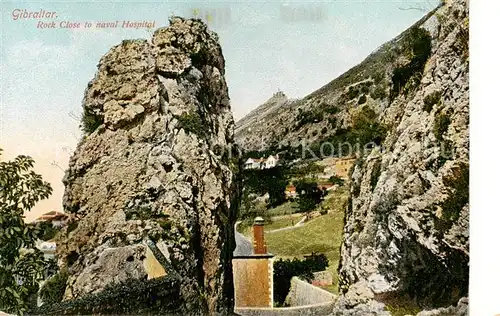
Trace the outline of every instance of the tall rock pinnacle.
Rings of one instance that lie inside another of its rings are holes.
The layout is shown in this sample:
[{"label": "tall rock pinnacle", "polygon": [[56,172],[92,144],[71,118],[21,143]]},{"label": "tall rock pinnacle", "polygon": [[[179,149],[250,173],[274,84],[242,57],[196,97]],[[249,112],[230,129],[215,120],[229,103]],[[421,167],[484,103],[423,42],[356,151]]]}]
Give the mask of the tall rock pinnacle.
[{"label": "tall rock pinnacle", "polygon": [[147,251],[146,241],[154,241],[167,260],[172,269],[166,273],[180,276],[180,299],[186,313],[227,313],[232,306],[232,293],[231,254],[234,248],[234,235],[233,228],[238,190],[233,142],[234,126],[224,74],[224,60],[217,36],[200,21],[175,17],[170,20],[170,26],[156,30],[151,42],[144,40],[125,41],[114,47],[100,60],[95,78],[89,83],[83,101],[84,115],[82,122],[86,135],[77,147],[65,176],[64,208],[79,220],[63,231],[58,248],[59,259],[69,267],[70,277],[67,282],[65,299],[77,298],[86,294],[97,293],[110,284],[131,278],[145,279],[147,274],[142,263]]}]

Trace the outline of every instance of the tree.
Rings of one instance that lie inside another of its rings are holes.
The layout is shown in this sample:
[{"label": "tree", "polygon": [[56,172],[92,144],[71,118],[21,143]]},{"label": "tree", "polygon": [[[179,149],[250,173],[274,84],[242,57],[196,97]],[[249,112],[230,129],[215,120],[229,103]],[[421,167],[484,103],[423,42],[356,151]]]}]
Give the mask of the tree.
[{"label": "tree", "polygon": [[324,195],[324,191],[319,188],[318,187],[317,183],[313,182],[308,182],[302,180],[296,183],[296,191],[298,194],[298,207],[300,212],[306,212],[308,213],[314,209],[314,207],[322,201]]},{"label": "tree", "polygon": [[245,187],[248,191],[248,193],[254,193],[258,195],[263,195],[267,193],[269,194],[269,203],[268,207],[275,207],[285,202],[286,198],[284,192],[287,184],[286,177],[286,170],[280,166],[267,169],[244,170],[243,175],[243,182]]},{"label": "tree", "polygon": [[305,280],[310,281],[313,279],[313,272],[322,271],[328,267],[329,262],[326,256],[320,252],[319,254],[313,253],[307,256],[303,259],[296,258],[290,259],[280,259],[274,262],[273,267],[273,284],[274,300],[278,305],[283,305],[286,297],[288,295],[291,283],[291,279],[295,276]]},{"label": "tree", "polygon": [[329,178],[329,182],[333,183],[334,184],[338,184],[336,185],[343,186],[344,184],[344,180],[341,178],[337,176],[334,175]]},{"label": "tree", "polygon": [[371,142],[373,142],[379,146],[385,138],[386,134],[386,129],[379,121],[377,117],[377,113],[369,106],[365,105],[353,116],[353,123],[351,137],[353,138],[352,141],[358,141],[362,147]]},{"label": "tree", "polygon": [[41,177],[33,171],[34,160],[28,156],[18,156],[12,161],[0,161],[0,310],[10,313],[23,314],[29,306],[28,300],[38,291],[39,283],[44,277],[44,272],[49,263],[45,260],[41,251],[35,247],[35,243],[40,234],[39,227],[28,226],[24,221],[24,212],[31,210],[37,202],[48,197],[53,192],[49,183],[43,181]]}]

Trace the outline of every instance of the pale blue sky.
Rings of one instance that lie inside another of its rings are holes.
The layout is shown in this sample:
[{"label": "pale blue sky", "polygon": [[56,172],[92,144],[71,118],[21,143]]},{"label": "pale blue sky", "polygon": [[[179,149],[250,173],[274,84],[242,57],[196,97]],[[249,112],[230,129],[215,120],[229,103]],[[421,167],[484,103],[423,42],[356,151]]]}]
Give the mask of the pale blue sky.
[{"label": "pale blue sky", "polygon": [[[226,61],[226,77],[234,115],[237,120],[269,98],[279,88],[292,98],[302,97],[319,88],[362,60],[379,46],[394,37],[422,17],[424,12],[417,10],[403,10],[414,6],[431,10],[437,1],[360,1],[259,1],[200,1],[143,1],[15,2],[1,1],[0,37],[1,41],[0,60],[0,146],[5,148],[7,156],[23,153],[34,156],[39,170],[57,189],[50,203],[41,207],[59,208],[62,191],[60,181],[69,155],[74,148],[80,134],[77,121],[68,113],[81,114],[81,102],[85,88],[94,75],[99,58],[123,39],[150,37],[146,30],[116,29],[37,29],[35,20],[12,20],[12,10],[17,9],[56,11],[58,16],[55,20],[57,24],[62,21],[82,22],[87,21],[156,20],[156,27],[167,25],[169,15],[190,16],[195,8],[201,12],[215,12],[209,25],[218,33]],[[305,12],[323,12],[325,19],[292,22],[285,22],[280,14],[283,5]],[[217,12],[230,12],[230,20],[217,19]],[[60,167],[50,165],[55,161]]]}]

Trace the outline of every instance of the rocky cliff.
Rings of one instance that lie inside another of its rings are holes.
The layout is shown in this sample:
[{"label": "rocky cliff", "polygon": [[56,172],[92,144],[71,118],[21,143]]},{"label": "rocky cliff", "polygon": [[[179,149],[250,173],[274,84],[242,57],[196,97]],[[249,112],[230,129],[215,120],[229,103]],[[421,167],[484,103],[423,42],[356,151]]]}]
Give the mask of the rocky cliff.
[{"label": "rocky cliff", "polygon": [[469,249],[469,207],[468,184],[469,137],[468,4],[466,0],[446,1],[392,41],[383,45],[359,64],[323,87],[300,100],[287,101],[266,111],[255,111],[236,124],[237,141],[248,151],[261,150],[263,142],[269,150],[298,147],[301,141],[318,146],[325,142],[348,142],[352,145],[372,143],[365,151],[358,152],[358,159],[351,177],[350,201],[346,210],[344,233],[339,270],[342,295],[337,302],[333,315],[390,315],[386,307],[411,305],[419,309],[440,309],[422,314],[429,315],[467,314],[467,299],[463,298],[458,307],[447,307],[455,304],[468,293]]},{"label": "rocky cliff", "polygon": [[156,30],[151,41],[141,40],[124,41],[110,50],[99,62],[97,73],[86,89],[83,102],[82,126],[86,133],[72,157],[65,178],[64,208],[77,219],[62,232],[58,253],[61,262],[69,267],[70,275],[66,285],[65,300],[102,291],[105,287],[131,278],[145,279],[147,275],[143,262],[147,251],[146,241],[154,241],[167,260],[170,267],[167,272],[180,280],[180,297],[172,298],[181,301],[185,313],[227,313],[232,307],[232,285],[231,254],[234,248],[234,235],[233,228],[238,195],[236,155],[233,146],[233,122],[224,74],[224,60],[217,36],[198,20],[186,20],[175,17],[170,20],[170,26]]},{"label": "rocky cliff", "polygon": [[[359,160],[352,175],[351,202],[347,210],[339,273],[344,291],[357,282],[363,282],[381,301],[388,301],[405,296],[409,297],[423,307],[440,307],[454,304],[468,293],[469,259],[469,198],[468,194],[469,162],[469,81],[468,58],[468,4],[464,1],[453,1],[439,8],[421,27],[430,35],[430,53],[420,73],[409,76],[405,86],[400,89],[380,115],[382,121],[387,127],[387,135],[381,147]],[[403,62],[399,69],[409,66]]]}]

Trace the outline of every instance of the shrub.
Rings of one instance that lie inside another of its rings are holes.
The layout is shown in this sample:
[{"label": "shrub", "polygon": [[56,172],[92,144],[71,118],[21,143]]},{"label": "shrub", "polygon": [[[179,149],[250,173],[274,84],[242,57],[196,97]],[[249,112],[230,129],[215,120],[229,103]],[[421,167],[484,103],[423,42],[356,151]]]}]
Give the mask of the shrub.
[{"label": "shrub", "polygon": [[323,115],[321,112],[317,111],[304,111],[300,110],[299,113],[296,118],[297,122],[297,128],[299,128],[307,124],[314,123],[321,121],[323,119]]},{"label": "shrub", "polygon": [[375,84],[378,84],[382,82],[383,79],[384,81],[385,74],[382,72],[378,72],[374,74],[373,73],[372,77]]},{"label": "shrub", "polygon": [[274,285],[273,289],[274,295],[274,301],[279,305],[283,304],[290,288],[292,277],[297,276],[309,281],[313,278],[313,272],[322,271],[328,267],[328,258],[323,254],[317,254],[313,253],[309,256],[305,256],[305,258],[301,260],[297,258],[284,260],[280,259],[274,262],[273,267],[274,273],[273,277]]},{"label": "shrub", "polygon": [[456,167],[452,169],[452,175],[443,178],[443,182],[445,186],[449,188],[449,195],[447,199],[442,203],[443,217],[446,220],[453,221],[457,219],[461,210],[469,201],[469,168],[468,164],[461,162]]},{"label": "shrub", "polygon": [[403,52],[410,61],[409,63],[401,67],[398,67],[393,70],[392,79],[393,88],[391,91],[391,101],[402,91],[406,94],[419,84],[422,76],[422,72],[426,62],[430,55],[431,51],[431,41],[432,39],[428,31],[419,27],[412,27],[403,39]]},{"label": "shrub", "polygon": [[41,240],[46,241],[53,239],[56,235],[59,232],[60,228],[54,227],[51,222],[39,222],[35,225],[37,225],[39,230],[40,230],[41,235],[39,237]]},{"label": "shrub", "polygon": [[104,123],[104,119],[103,116],[95,113],[88,108],[84,106],[84,111],[82,116],[81,121],[80,127],[84,133],[89,134],[93,133],[98,127]]},{"label": "shrub", "polygon": [[322,110],[329,114],[335,114],[339,112],[340,112],[339,108],[335,106],[325,102],[323,102],[320,107],[321,107]]},{"label": "shrub", "polygon": [[453,143],[449,140],[443,140],[442,142],[441,140],[441,145],[439,157],[437,159],[437,167],[440,168],[445,164],[445,162],[451,159],[453,155],[454,147]]},{"label": "shrub", "polygon": [[190,133],[193,133],[199,136],[203,135],[205,128],[202,120],[200,116],[197,112],[188,113],[186,112],[181,115],[176,117],[179,121],[180,122],[183,129]]},{"label": "shrub", "polygon": [[353,126],[349,137],[353,138],[353,141],[359,141],[361,146],[363,146],[371,142],[373,142],[379,146],[385,138],[386,134],[386,129],[383,125],[379,123],[376,112],[369,106],[365,105],[360,111],[353,116]]},{"label": "shrub", "polygon": [[269,194],[269,207],[274,207],[283,203],[286,199],[284,192],[287,184],[286,175],[287,170],[281,166],[268,169],[244,170],[243,173],[243,182],[244,186],[248,191],[250,193],[254,193],[258,195],[263,195],[267,193]]},{"label": "shrub", "polygon": [[29,313],[36,315],[76,315],[128,314],[132,315],[145,314],[179,314],[180,301],[179,284],[175,277],[169,275],[149,280],[135,279],[129,279],[121,283],[108,284],[101,292],[91,294],[87,294],[75,299],[63,301],[59,303],[47,304],[32,309]]},{"label": "shrub", "polygon": [[375,88],[370,94],[370,95],[374,100],[378,99],[382,99],[386,97],[387,96],[386,92],[386,88],[384,86],[380,85],[376,87]]},{"label": "shrub", "polygon": [[441,113],[435,117],[433,131],[434,135],[438,141],[442,141],[443,139],[443,134],[447,131],[449,126],[451,122],[451,120],[447,113]]},{"label": "shrub", "polygon": [[358,96],[359,95],[359,91],[357,87],[350,86],[346,94],[347,100],[351,100]]},{"label": "shrub", "polygon": [[301,180],[296,183],[296,190],[298,194],[298,207],[300,212],[310,212],[315,206],[321,202],[324,195],[324,192],[320,189],[318,187],[317,183],[313,182],[307,182]]},{"label": "shrub", "polygon": [[424,98],[424,108],[423,106],[424,111],[429,112],[427,113],[431,112],[431,111],[434,106],[434,105],[439,103],[441,98],[441,92],[439,91],[435,91],[431,93]]},{"label": "shrub", "polygon": [[337,123],[337,121],[336,117],[329,117],[328,119],[328,123],[333,127],[335,127]]},{"label": "shrub", "polygon": [[363,96],[362,94],[358,100],[358,105],[362,105],[362,104],[366,103],[367,99],[366,95],[363,94]]},{"label": "shrub", "polygon": [[344,180],[340,178],[339,177],[334,175],[335,176],[330,177],[329,180],[331,183],[336,184],[340,186],[343,186],[344,184]]},{"label": "shrub", "polygon": [[66,283],[69,276],[67,269],[63,269],[47,280],[40,290],[39,294],[44,304],[51,304],[58,303],[62,301],[66,286]]}]

